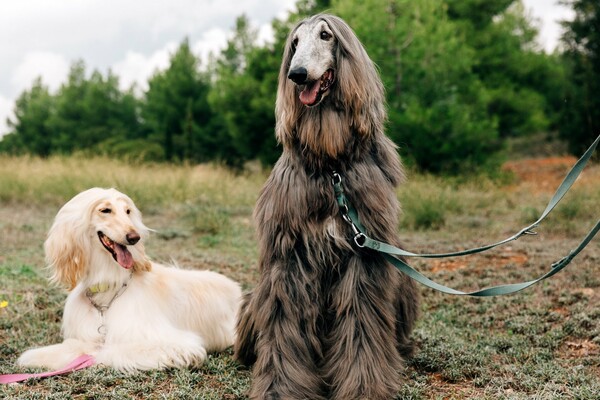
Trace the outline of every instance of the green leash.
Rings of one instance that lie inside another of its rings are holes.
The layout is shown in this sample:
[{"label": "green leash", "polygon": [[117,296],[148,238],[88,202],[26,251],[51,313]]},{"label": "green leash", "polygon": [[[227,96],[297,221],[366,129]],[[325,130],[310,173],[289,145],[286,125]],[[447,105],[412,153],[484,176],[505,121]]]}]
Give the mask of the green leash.
[{"label": "green leash", "polygon": [[567,266],[577,254],[583,250],[600,229],[600,219],[584,238],[579,245],[566,256],[551,265],[551,269],[545,274],[534,280],[521,283],[502,285],[492,287],[472,292],[462,292],[437,283],[429,279],[400,259],[396,256],[432,258],[438,258],[469,255],[482,252],[515,240],[524,235],[536,235],[535,229],[540,223],[557,205],[574,183],[584,168],[600,141],[600,135],[571,169],[550,200],[545,210],[535,222],[519,231],[514,235],[499,242],[484,246],[451,253],[425,254],[413,253],[369,237],[365,232],[365,228],[360,222],[357,212],[348,201],[344,193],[341,176],[334,171],[332,182],[335,194],[342,217],[351,227],[354,234],[354,243],[361,248],[368,248],[382,253],[386,259],[402,272],[424,285],[447,294],[464,295],[483,297],[510,294],[524,289],[554,275]]}]

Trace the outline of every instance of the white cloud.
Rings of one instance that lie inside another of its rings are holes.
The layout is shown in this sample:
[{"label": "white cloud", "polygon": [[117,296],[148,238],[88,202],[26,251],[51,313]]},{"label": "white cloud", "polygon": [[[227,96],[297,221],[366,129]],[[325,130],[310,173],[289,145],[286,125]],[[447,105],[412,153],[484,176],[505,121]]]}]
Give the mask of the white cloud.
[{"label": "white cloud", "polygon": [[535,18],[540,20],[539,33],[538,41],[547,52],[552,52],[557,46],[562,32],[562,28],[559,23],[562,20],[568,20],[573,18],[573,10],[569,7],[561,4],[556,0],[522,0],[526,8]]},{"label": "white cloud", "polygon": [[201,38],[192,44],[191,47],[193,52],[200,57],[201,64],[205,66],[211,53],[216,54],[220,52],[226,46],[227,42],[231,35],[230,31],[220,28],[212,28],[202,34]]},{"label": "white cloud", "polygon": [[56,90],[65,80],[69,71],[69,63],[62,55],[49,52],[32,52],[25,55],[24,59],[16,67],[11,78],[11,84],[19,91],[30,87],[34,79],[41,76],[44,83],[52,90]]},{"label": "white cloud", "polygon": [[6,123],[6,119],[13,116],[13,101],[1,96],[0,97],[0,139],[8,130]]},{"label": "white cloud", "polygon": [[[148,56],[138,52],[128,51],[124,59],[114,64],[111,68],[114,73],[118,76],[121,89],[128,89],[134,84],[143,91],[147,90],[147,81],[155,72],[166,69],[169,64],[169,59],[179,44],[175,42],[171,42],[164,47]],[[232,35],[231,31],[219,28],[212,28],[201,35],[200,39],[190,44],[192,52],[198,56],[202,67],[206,66],[211,53],[215,55],[225,48],[227,41]],[[258,30],[258,43],[263,44],[273,40],[273,30],[270,24],[262,24]]]},{"label": "white cloud", "polygon": [[[111,68],[114,73],[119,77],[119,82],[121,89],[128,89],[135,83],[139,89],[144,91],[148,89],[147,80],[157,71],[162,71],[168,67],[170,58],[180,44],[176,42],[170,42],[167,45],[147,56],[141,53],[132,51],[128,51],[124,59],[114,64]],[[213,28],[203,33],[200,39],[190,44],[192,52],[200,58],[201,66],[205,66],[210,54],[215,54],[225,47],[230,32],[219,28]]]},{"label": "white cloud", "polygon": [[258,44],[272,43],[274,38],[274,33],[275,33],[271,24],[264,24],[259,27],[258,34]]},{"label": "white cloud", "polygon": [[161,49],[148,56],[138,52],[128,51],[124,60],[118,62],[112,67],[112,71],[119,77],[119,84],[121,89],[125,90],[136,84],[142,90],[147,90],[147,80],[158,70],[163,70],[168,67],[170,55],[174,52],[177,46],[176,42],[171,42]]}]

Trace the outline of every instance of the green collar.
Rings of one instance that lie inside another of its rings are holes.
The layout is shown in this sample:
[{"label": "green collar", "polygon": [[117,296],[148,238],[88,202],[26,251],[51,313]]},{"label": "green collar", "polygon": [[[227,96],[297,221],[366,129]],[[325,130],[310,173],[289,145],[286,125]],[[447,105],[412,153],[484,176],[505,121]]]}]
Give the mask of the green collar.
[{"label": "green collar", "polygon": [[103,293],[108,291],[111,287],[111,285],[107,283],[98,283],[98,284],[90,286],[87,290],[89,293],[94,294]]}]

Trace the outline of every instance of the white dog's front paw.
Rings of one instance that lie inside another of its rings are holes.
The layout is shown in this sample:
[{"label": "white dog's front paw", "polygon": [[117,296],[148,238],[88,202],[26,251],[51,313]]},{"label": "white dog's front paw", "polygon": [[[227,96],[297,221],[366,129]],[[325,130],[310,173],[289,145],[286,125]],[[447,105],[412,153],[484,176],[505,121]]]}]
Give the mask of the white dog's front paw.
[{"label": "white dog's front paw", "polygon": [[36,348],[25,351],[17,360],[17,365],[24,367],[37,367],[55,370],[62,369],[78,357],[84,354],[88,354],[94,356],[97,352],[99,348],[97,344],[93,343],[87,343],[81,342],[75,339],[67,339],[59,344]]},{"label": "white dog's front paw", "polygon": [[32,349],[24,352],[16,361],[16,365],[22,367],[38,367],[45,366],[40,363],[41,356],[40,358],[38,349]]},{"label": "white dog's front paw", "polygon": [[204,363],[208,356],[207,353],[206,349],[203,347],[199,347],[201,348],[196,349],[196,351],[191,354],[190,355],[189,359],[185,363],[184,367],[190,365],[188,366],[198,367],[204,364]]}]

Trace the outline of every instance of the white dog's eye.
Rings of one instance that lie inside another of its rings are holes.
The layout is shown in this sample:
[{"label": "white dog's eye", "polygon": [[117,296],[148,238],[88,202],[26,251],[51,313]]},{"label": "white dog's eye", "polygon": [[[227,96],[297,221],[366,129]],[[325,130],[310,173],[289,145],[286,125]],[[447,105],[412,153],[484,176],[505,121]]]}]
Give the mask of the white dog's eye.
[{"label": "white dog's eye", "polygon": [[292,51],[295,51],[296,48],[298,43],[298,38],[295,38],[292,42]]},{"label": "white dog's eye", "polygon": [[127,209],[126,212],[128,214],[130,214],[131,210],[129,209]]},{"label": "white dog's eye", "polygon": [[323,40],[328,41],[332,36],[329,32],[325,31],[322,31],[320,34],[320,38]]},{"label": "white dog's eye", "polygon": [[102,213],[108,214],[112,212],[113,211],[109,208],[104,208],[99,211]]}]

